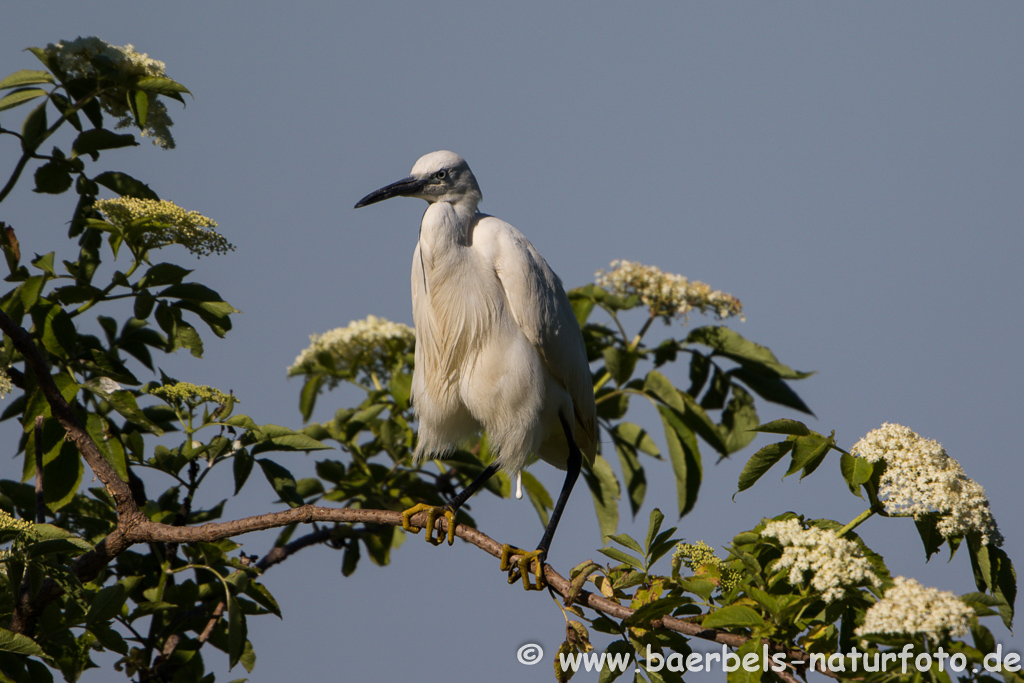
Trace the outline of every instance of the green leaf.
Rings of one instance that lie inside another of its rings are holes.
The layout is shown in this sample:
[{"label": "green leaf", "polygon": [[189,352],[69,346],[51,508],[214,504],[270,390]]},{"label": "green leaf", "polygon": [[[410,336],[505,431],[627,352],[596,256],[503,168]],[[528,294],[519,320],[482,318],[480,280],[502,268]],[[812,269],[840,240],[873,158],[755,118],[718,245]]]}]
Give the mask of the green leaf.
[{"label": "green leaf", "polygon": [[288,469],[268,459],[257,459],[256,461],[260,466],[266,478],[280,498],[292,507],[299,507],[305,503],[297,492],[297,485],[296,481]]},{"label": "green leaf", "polygon": [[113,408],[120,414],[135,424],[157,435],[162,435],[164,432],[160,427],[149,419],[138,405],[135,397],[129,390],[115,390],[105,396]]},{"label": "green leaf", "polygon": [[127,93],[127,102],[132,113],[137,127],[141,129],[145,129],[149,106],[149,97],[144,90],[129,90]]},{"label": "green leaf", "polygon": [[254,460],[244,449],[233,455],[233,474],[235,487],[234,491],[234,495],[238,494],[245,484],[253,468]]},{"label": "green leaf", "polygon": [[617,386],[621,386],[629,381],[635,368],[638,356],[635,352],[613,346],[606,346],[603,352],[603,356],[606,364],[606,369],[613,379]]},{"label": "green leaf", "polygon": [[602,538],[615,533],[617,527],[618,515],[619,483],[607,460],[602,455],[597,455],[589,468],[584,468],[583,475],[591,491],[600,528]]},{"label": "green leaf", "polygon": [[31,153],[36,150],[44,135],[47,129],[47,120],[46,111],[47,101],[43,101],[40,105],[33,109],[26,118],[22,127],[22,137],[21,142],[22,150],[27,153]]},{"label": "green leaf", "polygon": [[542,525],[546,527],[549,521],[549,511],[553,506],[551,496],[541,482],[528,471],[521,471],[523,487],[526,492],[527,496],[541,520]]},{"label": "green leaf", "polygon": [[230,595],[227,599],[228,607],[228,640],[229,670],[238,663],[244,650],[247,637],[247,630],[246,619],[238,599]]},{"label": "green leaf", "polygon": [[811,434],[811,431],[801,422],[789,419],[778,419],[761,425],[754,430],[758,432],[769,433],[783,434],[799,436],[805,436]]},{"label": "green leaf", "polygon": [[860,487],[868,482],[872,478],[875,466],[864,458],[853,456],[846,453],[841,453],[840,464],[841,473],[851,492],[859,497],[863,498],[860,491]]},{"label": "green leaf", "polygon": [[615,445],[631,509],[631,514],[635,516],[644,501],[647,486],[645,472],[638,459],[635,448],[631,445],[617,440]]},{"label": "green leaf", "polygon": [[614,535],[608,536],[608,539],[626,547],[642,555],[646,554],[645,552],[638,542],[626,534],[616,534]]},{"label": "green leaf", "polygon": [[[157,287],[180,284],[185,276],[189,275],[193,271],[171,263],[159,263],[149,268],[139,281],[139,288]],[[167,292],[161,292],[158,296],[165,296]]]},{"label": "green leaf", "polygon": [[968,546],[976,582],[979,590],[989,593],[1005,603],[998,608],[1004,624],[1011,631],[1014,612],[1014,605],[1017,591],[1015,570],[1010,559],[1002,549],[993,545],[981,545],[977,538],[968,536]]},{"label": "green leaf", "polygon": [[0,111],[7,110],[36,98],[47,95],[47,91],[42,89],[34,88],[23,88],[15,90],[0,98]]},{"label": "green leaf", "polygon": [[608,546],[597,551],[616,561],[630,565],[642,572],[644,571],[644,566],[642,560],[617,548]]},{"label": "green leaf", "polygon": [[766,400],[781,405],[812,415],[812,411],[784,380],[768,373],[758,371],[752,368],[742,367],[728,371],[730,376],[743,382],[753,391]]},{"label": "green leaf", "polygon": [[54,84],[54,80],[52,76],[49,72],[40,70],[19,70],[0,80],[0,89],[6,89],[30,85],[41,84]]},{"label": "green leaf", "polygon": [[72,184],[72,178],[68,170],[68,165],[62,161],[49,161],[36,169],[33,176],[35,184],[35,193],[60,194],[68,190]]},{"label": "green leaf", "polygon": [[722,426],[724,430],[727,452],[733,453],[746,447],[756,436],[754,430],[759,423],[753,397],[739,386],[732,386],[732,397],[722,414]]},{"label": "green leaf", "polygon": [[793,442],[789,440],[767,445],[756,452],[748,461],[740,475],[737,492],[743,491],[749,488],[785,455],[790,452],[793,447]]},{"label": "green leaf", "polygon": [[[927,513],[914,518],[915,526],[923,543],[926,555],[926,560],[939,551],[945,539],[938,529],[939,514],[935,513]],[[862,458],[855,458],[859,460]]]},{"label": "green leaf", "polygon": [[95,623],[108,621],[119,615],[127,597],[127,593],[123,584],[117,583],[103,588],[96,594],[91,602],[89,610],[86,616],[86,625],[90,626]]},{"label": "green leaf", "polygon": [[643,626],[654,620],[659,619],[673,612],[675,609],[691,602],[690,598],[679,596],[681,597],[668,597],[659,599],[640,607],[631,615],[622,621],[622,626]]},{"label": "green leaf", "polygon": [[627,443],[634,448],[656,457],[660,455],[659,449],[654,441],[646,431],[638,425],[627,422],[623,422],[614,426],[612,430],[613,436]]},{"label": "green leaf", "polygon": [[118,134],[102,128],[97,128],[83,131],[72,144],[72,158],[86,154],[94,154],[100,151],[139,145],[133,134]]},{"label": "green leaf", "polygon": [[702,463],[696,440],[692,432],[680,419],[678,413],[665,406],[657,406],[663,423],[670,458],[675,476],[679,517],[683,516],[694,508],[702,479]]},{"label": "green leaf", "polygon": [[649,526],[645,540],[645,554],[649,554],[653,544],[658,535],[659,531],[664,520],[664,515],[657,507],[651,511],[649,518]]},{"label": "green leaf", "polygon": [[32,639],[24,635],[12,632],[4,628],[0,628],[0,651],[5,651],[23,655],[34,656],[47,659],[46,655],[39,645]]},{"label": "green leaf", "polygon": [[252,447],[251,451],[253,455],[269,451],[310,451],[331,449],[332,448],[309,436],[278,425],[267,424],[260,426],[258,440]]},{"label": "green leaf", "polygon": [[44,500],[51,511],[55,512],[72,501],[81,482],[84,472],[84,468],[80,454],[72,442],[62,442],[58,455],[43,467],[45,485],[44,490]]},{"label": "green leaf", "polygon": [[765,623],[762,617],[752,608],[740,605],[731,605],[711,612],[703,619],[702,624],[705,628],[728,628],[732,627],[745,628],[763,628]]},{"label": "green leaf", "polygon": [[169,78],[156,76],[143,76],[133,83],[135,88],[146,91],[168,96],[179,95],[183,93],[191,94],[191,92],[183,85]]},{"label": "green leaf", "polygon": [[803,470],[801,479],[812,473],[822,462],[834,443],[831,437],[827,438],[817,433],[812,433],[805,436],[797,437],[794,441],[791,464],[785,476],[789,476],[799,470]]},{"label": "green leaf", "polygon": [[814,373],[796,371],[779,362],[769,349],[746,339],[730,328],[722,326],[706,326],[692,330],[686,339],[686,343],[699,343],[714,349],[716,354],[727,357],[743,365],[767,369],[783,379],[803,379]]},{"label": "green leaf", "polygon": [[98,175],[93,179],[98,183],[122,196],[158,200],[158,195],[146,184],[125,173],[114,171],[108,171]]}]

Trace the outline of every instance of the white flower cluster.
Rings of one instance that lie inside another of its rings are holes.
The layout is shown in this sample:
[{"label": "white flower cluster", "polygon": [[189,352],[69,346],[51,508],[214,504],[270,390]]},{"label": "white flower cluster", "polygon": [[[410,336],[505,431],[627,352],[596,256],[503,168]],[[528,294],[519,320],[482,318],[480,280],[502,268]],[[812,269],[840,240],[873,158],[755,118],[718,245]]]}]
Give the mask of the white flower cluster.
[{"label": "white flower cluster", "polygon": [[805,529],[799,519],[791,518],[784,521],[772,521],[761,532],[762,536],[774,537],[784,546],[783,554],[774,567],[781,569],[790,568],[789,580],[792,585],[805,585],[805,573],[813,573],[810,584],[813,589],[821,593],[827,603],[844,597],[846,587],[866,584],[878,585],[880,580],[856,543],[839,537],[835,531],[813,527]]},{"label": "white flower cluster", "polygon": [[917,518],[932,511],[941,515],[937,526],[944,539],[974,531],[979,532],[983,544],[1002,545],[1003,539],[990,509],[989,501],[982,486],[966,476],[960,462],[949,456],[938,441],[923,438],[908,428],[897,424],[886,423],[880,428],[870,432],[853,446],[851,453],[872,462],[882,460],[887,464],[880,483],[879,495],[890,514],[907,514]]},{"label": "white flower cluster", "polygon": [[625,260],[616,260],[611,263],[611,272],[600,270],[596,272],[597,284],[613,294],[620,296],[637,296],[650,309],[652,316],[662,316],[666,318],[674,316],[686,316],[693,308],[703,313],[710,311],[720,319],[738,315],[742,318],[742,303],[731,295],[718,290],[712,290],[707,284],[697,281],[691,281],[680,275],[662,272],[659,268]]},{"label": "white flower cluster", "polygon": [[236,248],[214,229],[218,223],[194,211],[187,211],[170,201],[132,198],[127,196],[111,199],[94,201],[94,208],[105,216],[107,221],[125,231],[136,221],[145,218],[152,224],[142,237],[142,246],[146,249],[155,249],[172,244],[182,244],[193,254],[200,256],[215,253],[224,254]]},{"label": "white flower cluster", "polygon": [[[364,320],[353,321],[348,326],[332,330],[319,335],[310,335],[311,345],[302,351],[288,370],[288,375],[309,374],[322,371],[348,373],[355,373],[362,369],[368,373],[380,373],[388,371],[384,361],[389,354],[408,352],[413,346],[416,337],[413,328],[371,315]],[[324,353],[328,358],[328,365],[322,362]]]},{"label": "white flower cluster", "polygon": [[[45,51],[55,59],[59,68],[71,78],[95,78],[101,74],[93,62],[98,57],[104,58],[117,71],[132,76],[153,76],[166,77],[164,63],[137,52],[132,45],[118,46],[111,45],[95,36],[89,36],[47,45]],[[150,97],[145,129],[141,135],[153,137],[153,144],[169,150],[175,146],[169,127],[173,124],[167,112],[165,105],[154,97]],[[104,110],[119,119],[117,127],[124,128],[135,124],[127,102],[127,92],[122,88],[116,88],[101,95],[100,102]]]},{"label": "white flower cluster", "polygon": [[0,398],[3,398],[14,391],[14,386],[10,377],[5,368],[0,368]]},{"label": "white flower cluster", "polygon": [[944,632],[956,637],[968,633],[970,619],[976,613],[952,592],[924,587],[913,578],[895,577],[895,586],[884,592],[884,597],[867,610],[863,624],[855,630],[857,636],[892,634],[914,635],[922,634],[938,639]]}]

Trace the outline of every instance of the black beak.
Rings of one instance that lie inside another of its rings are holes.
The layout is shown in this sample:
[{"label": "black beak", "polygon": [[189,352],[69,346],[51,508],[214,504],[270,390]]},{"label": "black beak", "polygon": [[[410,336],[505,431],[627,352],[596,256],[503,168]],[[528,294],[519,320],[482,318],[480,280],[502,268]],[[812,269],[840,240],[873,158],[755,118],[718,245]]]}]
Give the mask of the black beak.
[{"label": "black beak", "polygon": [[397,196],[406,196],[418,194],[421,189],[426,185],[427,180],[422,178],[416,178],[411,176],[381,188],[369,194],[356,203],[354,208],[359,208]]}]

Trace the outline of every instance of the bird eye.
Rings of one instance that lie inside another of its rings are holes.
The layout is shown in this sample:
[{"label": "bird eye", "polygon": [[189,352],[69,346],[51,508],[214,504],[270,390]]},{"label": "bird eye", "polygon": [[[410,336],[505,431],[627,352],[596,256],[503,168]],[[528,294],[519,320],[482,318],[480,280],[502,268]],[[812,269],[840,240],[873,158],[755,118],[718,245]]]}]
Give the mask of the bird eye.
[{"label": "bird eye", "polygon": [[434,177],[437,179],[443,179],[447,176],[447,172],[444,170],[440,170],[436,172],[435,171]]}]

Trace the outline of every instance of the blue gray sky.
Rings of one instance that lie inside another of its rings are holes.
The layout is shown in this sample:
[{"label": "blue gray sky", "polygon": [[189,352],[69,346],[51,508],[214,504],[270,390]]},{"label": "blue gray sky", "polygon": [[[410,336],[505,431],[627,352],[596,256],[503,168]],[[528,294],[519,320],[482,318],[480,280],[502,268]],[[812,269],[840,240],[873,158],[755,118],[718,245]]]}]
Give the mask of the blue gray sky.
[{"label": "blue gray sky", "polygon": [[[214,218],[238,251],[196,261],[182,251],[178,260],[243,311],[226,340],[210,339],[200,362],[181,352],[160,365],[177,378],[233,390],[256,421],[299,426],[297,382],[284,372],[312,334],[373,314],[411,324],[408,273],[422,204],[400,199],[355,212],[351,207],[365,193],[405,175],[420,154],[448,148],[467,158],[484,191],[482,210],[510,221],[533,241],[568,287],[587,283],[614,259],[640,260],[726,290],[743,300],[747,321],[732,326],[773,350],[784,363],[818,373],[795,387],[818,416],[808,424],[847,447],[883,422],[898,422],[941,442],[987,490],[1012,558],[1022,564],[1020,420],[1024,182],[1024,6],[1014,3],[364,3],[41,3],[11,2],[0,25],[0,72],[37,66],[20,48],[91,34],[148,53],[196,95],[185,110],[171,103],[178,150],[143,149],[104,153],[103,163],[147,180],[165,198]],[[249,632],[259,658],[251,680],[551,680],[548,662],[528,671],[514,659],[520,644],[538,642],[552,655],[564,636],[562,614],[547,598],[506,586],[495,560],[464,544],[434,549],[416,538],[403,545],[388,568],[365,566],[343,579],[337,552],[309,549],[265,576],[286,617],[254,619]],[[681,537],[720,547],[764,516],[789,511],[847,521],[864,509],[831,471],[800,482],[773,475],[731,500],[743,462],[766,438],[747,450],[716,466],[706,447],[705,481],[696,509],[679,523]],[[872,519],[859,530],[896,573],[960,594],[974,589],[966,553],[926,562],[911,521]],[[26,183],[0,208],[0,219],[16,226],[24,252],[46,252],[62,241],[75,197],[34,196]],[[549,559],[560,572],[595,554],[600,540],[589,497],[582,486],[570,502]],[[501,540],[532,544],[542,530],[528,503],[485,496],[472,502],[480,529]],[[665,464],[650,462],[648,500],[634,528],[623,506],[624,531],[643,531],[651,506],[674,509],[674,489]],[[254,481],[247,496],[227,508],[233,516],[267,511],[271,490]],[[211,649],[205,659],[224,681],[245,674]],[[350,398],[340,392],[321,399],[316,417],[324,419]],[[242,538],[248,553],[265,553],[274,535]],[[540,463],[532,471],[556,491],[562,475]],[[313,457],[281,459],[299,475],[312,471]],[[0,167],[11,168],[18,152],[7,139],[0,147]],[[213,503],[232,491],[226,478],[206,494]],[[4,126],[20,125],[25,109],[0,113]],[[1020,652],[1022,643],[997,629],[1005,648]],[[796,415],[763,405],[763,419]],[[638,420],[656,430],[654,415]]]}]

